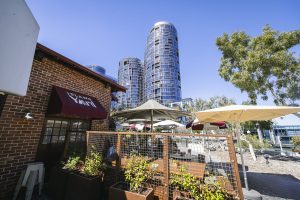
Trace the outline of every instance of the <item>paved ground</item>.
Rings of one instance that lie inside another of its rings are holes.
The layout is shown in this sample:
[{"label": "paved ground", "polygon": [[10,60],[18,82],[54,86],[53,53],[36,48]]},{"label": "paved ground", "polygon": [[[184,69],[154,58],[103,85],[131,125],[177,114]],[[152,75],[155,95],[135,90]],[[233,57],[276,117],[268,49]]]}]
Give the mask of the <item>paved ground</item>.
[{"label": "paved ground", "polygon": [[[247,172],[247,176],[248,180],[249,188],[257,191],[261,194],[264,195],[264,199],[293,199],[300,200],[300,180],[299,180],[291,175],[290,175],[271,174],[267,173]],[[241,179],[243,179],[243,177],[241,174]]]},{"label": "paved ground", "polygon": [[[264,200],[274,200],[291,199],[300,200],[300,182],[299,178],[300,170],[300,162],[298,161],[286,160],[288,161],[274,160],[270,160],[270,164],[266,164],[265,160],[260,156],[256,162],[251,159],[249,155],[245,155],[245,162],[248,167],[247,178],[248,176],[248,182],[250,189],[254,189],[262,194]],[[241,179],[243,184],[243,177],[241,172]]]}]

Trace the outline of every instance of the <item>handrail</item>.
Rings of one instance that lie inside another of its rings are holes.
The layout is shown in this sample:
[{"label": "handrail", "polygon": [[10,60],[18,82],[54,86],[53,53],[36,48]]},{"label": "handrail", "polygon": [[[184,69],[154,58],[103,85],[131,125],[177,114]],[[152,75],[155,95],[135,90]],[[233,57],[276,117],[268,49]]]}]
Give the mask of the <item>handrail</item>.
[{"label": "handrail", "polygon": [[229,137],[228,134],[196,134],[178,133],[154,133],[136,132],[122,132],[104,131],[87,131],[88,134],[112,134],[129,135],[152,135],[169,136],[181,136],[198,137]]}]

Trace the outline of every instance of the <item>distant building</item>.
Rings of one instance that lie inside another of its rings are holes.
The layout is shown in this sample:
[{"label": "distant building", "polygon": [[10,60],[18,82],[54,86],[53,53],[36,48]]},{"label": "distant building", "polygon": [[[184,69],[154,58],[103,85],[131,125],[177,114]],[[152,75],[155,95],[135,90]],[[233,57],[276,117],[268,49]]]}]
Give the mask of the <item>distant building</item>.
[{"label": "distant building", "polygon": [[147,39],[147,43],[145,52],[144,65],[145,63],[144,69],[145,73],[144,74],[144,102],[150,99],[153,99],[165,105],[174,102],[181,101],[181,80],[179,62],[179,55],[178,42],[177,31],[173,24],[166,22],[157,22],[151,30],[149,34]]},{"label": "distant building", "polygon": [[[182,99],[183,100],[177,102],[169,103],[167,106],[173,109],[181,110],[186,111],[188,111],[186,106],[192,106],[193,102],[193,99],[191,98],[186,98]],[[183,116],[185,117],[179,117],[180,123],[185,124],[189,123],[191,118]]]},{"label": "distant building", "polygon": [[118,93],[117,92],[118,104],[118,109],[132,108],[136,107],[142,102],[143,96],[143,67],[141,60],[137,58],[124,58],[119,62],[118,79],[118,83],[123,86],[127,88],[126,94],[122,92]]},{"label": "distant building", "polygon": [[101,75],[105,75],[106,73],[106,71],[104,67],[97,65],[87,65],[86,67],[97,73]]},{"label": "distant building", "polygon": [[193,99],[191,98],[185,98],[180,101],[178,102],[169,103],[168,106],[168,107],[181,110],[187,111],[186,106],[192,106],[193,102]]},{"label": "distant building", "polygon": [[[111,80],[116,83],[118,82],[116,78],[113,77],[106,74],[106,71],[104,67],[97,65],[87,65],[86,67],[95,72],[98,74],[110,79]],[[118,100],[116,96],[117,94],[116,92],[112,92],[111,97],[112,95],[111,104],[111,109],[113,110],[117,109]]]},{"label": "distant building", "polygon": [[281,142],[284,147],[292,147],[293,145],[291,141],[292,137],[295,136],[300,136],[300,125],[275,125],[273,128],[274,135],[276,136],[280,136],[280,138]]}]

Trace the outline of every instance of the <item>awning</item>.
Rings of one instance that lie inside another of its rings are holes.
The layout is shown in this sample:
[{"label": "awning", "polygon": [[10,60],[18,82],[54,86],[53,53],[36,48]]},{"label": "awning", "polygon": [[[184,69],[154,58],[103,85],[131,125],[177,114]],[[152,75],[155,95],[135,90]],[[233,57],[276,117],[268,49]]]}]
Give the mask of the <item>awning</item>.
[{"label": "awning", "polygon": [[107,113],[103,107],[97,99],[93,97],[83,94],[62,88],[61,87],[53,86],[51,95],[48,106],[47,115],[51,116],[66,117],[72,117],[86,119],[104,119],[107,117]]}]

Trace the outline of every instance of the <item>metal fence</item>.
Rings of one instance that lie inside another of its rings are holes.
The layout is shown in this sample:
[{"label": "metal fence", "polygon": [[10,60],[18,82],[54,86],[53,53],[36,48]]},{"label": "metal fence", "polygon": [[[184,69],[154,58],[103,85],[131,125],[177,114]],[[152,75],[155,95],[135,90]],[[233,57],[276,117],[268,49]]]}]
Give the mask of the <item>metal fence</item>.
[{"label": "metal fence", "polygon": [[[128,162],[133,154],[138,155],[145,158],[155,173],[150,182],[148,179],[145,185],[154,189],[154,194],[157,199],[176,199],[176,195],[185,196],[192,199],[190,192],[181,187],[177,187],[174,183],[175,178],[186,176],[195,180],[200,184],[214,182],[218,183],[219,187],[226,191],[227,198],[232,199],[243,199],[242,189],[239,174],[235,151],[231,134],[226,135],[222,134],[191,134],[169,133],[145,133],[123,132],[109,132],[87,131],[87,153],[93,149],[102,154],[103,158],[106,159],[110,166],[106,173],[105,184],[107,191],[115,182],[124,181],[124,171]],[[108,158],[114,148],[116,153],[116,157]]]}]

